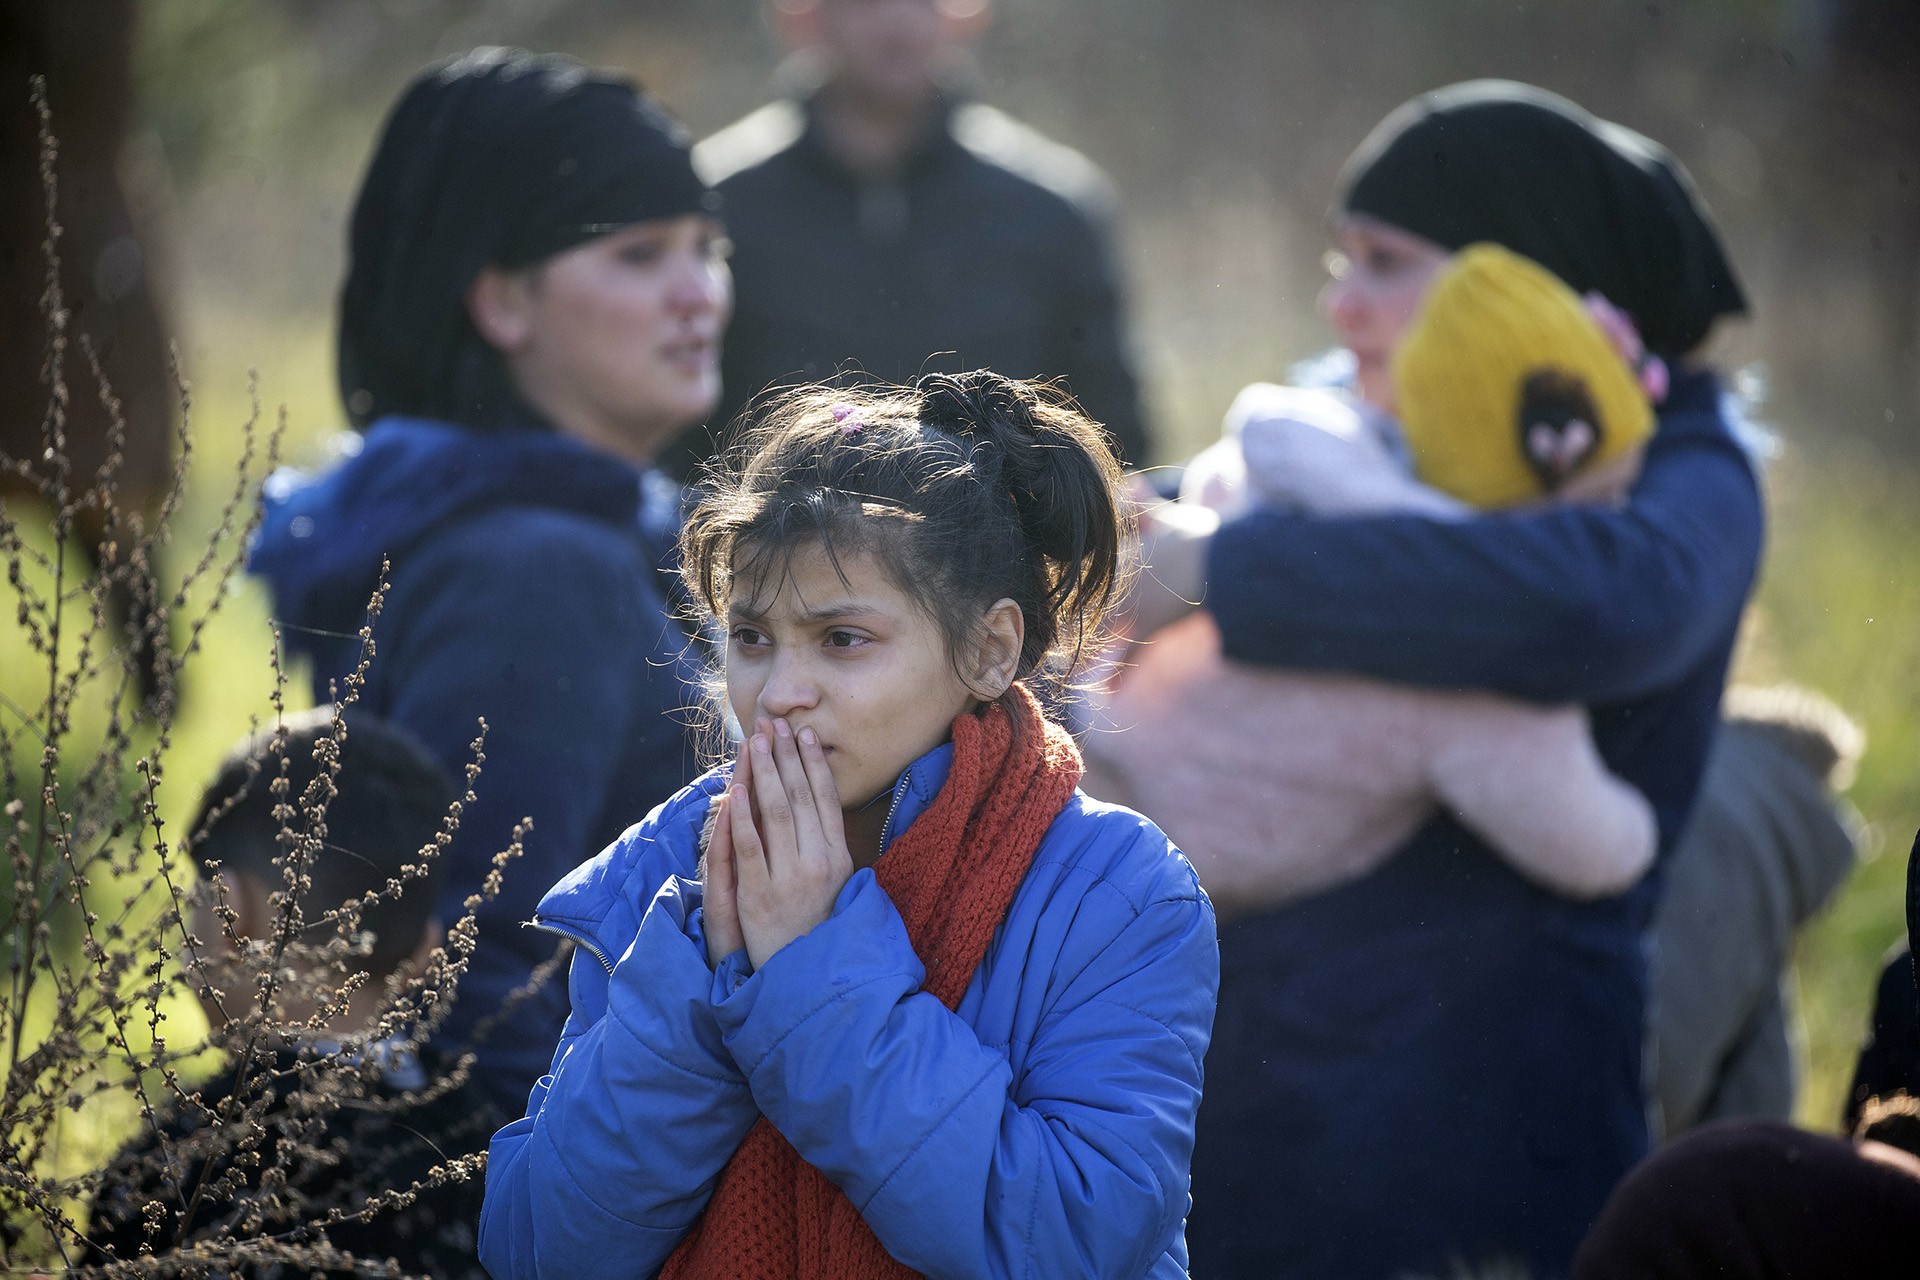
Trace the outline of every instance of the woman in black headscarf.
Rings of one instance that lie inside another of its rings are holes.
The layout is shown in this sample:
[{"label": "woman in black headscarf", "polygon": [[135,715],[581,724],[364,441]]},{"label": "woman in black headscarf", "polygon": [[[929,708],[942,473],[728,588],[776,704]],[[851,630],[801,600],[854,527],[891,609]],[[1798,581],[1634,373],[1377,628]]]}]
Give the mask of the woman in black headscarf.
[{"label": "woman in black headscarf", "polygon": [[[1690,178],[1664,149],[1637,133],[1598,119],[1558,96],[1512,82],[1475,81],[1422,95],[1388,115],[1344,166],[1333,223],[1346,260],[1327,300],[1330,317],[1356,359],[1360,393],[1372,404],[1392,408],[1384,361],[1418,301],[1418,285],[1452,252],[1481,241],[1499,244],[1544,266],[1581,295],[1596,291],[1631,317],[1650,352],[1669,361],[1685,362],[1720,317],[1744,314],[1747,302]],[[1390,292],[1380,315],[1357,316],[1369,289]]]},{"label": "woman in black headscarf", "polygon": [[[1344,258],[1324,303],[1354,363],[1358,398],[1391,414],[1393,352],[1453,251],[1490,241],[1537,260],[1578,292],[1596,291],[1627,314],[1673,373],[1640,479],[1624,507],[1561,504],[1447,520],[1392,514],[1325,519],[1259,509],[1201,538],[1160,531],[1149,576],[1207,602],[1230,658],[1589,707],[1596,744],[1610,771],[1642,791],[1656,813],[1663,856],[1687,816],[1712,737],[1728,658],[1761,543],[1761,505],[1750,463],[1722,415],[1720,383],[1697,355],[1715,320],[1746,309],[1740,288],[1684,171],[1658,146],[1536,88],[1479,81],[1419,97],[1389,116],[1348,163],[1333,223]],[[1575,902],[1528,883],[1450,815],[1433,818],[1380,870],[1306,900],[1242,918],[1221,932],[1222,984],[1195,1159],[1191,1239],[1194,1275],[1393,1277],[1518,1258],[1533,1275],[1561,1275],[1609,1190],[1650,1145],[1642,1062],[1648,983],[1642,943],[1661,873],[1617,897]]]},{"label": "woman in black headscarf", "polygon": [[[311,660],[316,700],[339,688],[362,654],[357,633],[385,563],[389,581],[361,703],[418,735],[457,776],[482,717],[489,727],[484,774],[449,852],[442,915],[456,919],[522,816],[534,824],[498,898],[481,910],[482,937],[442,1038],[460,1048],[555,948],[555,937],[525,928],[539,894],[685,782],[696,764],[676,712],[692,703],[684,635],[669,609],[661,562],[672,545],[679,494],[649,466],[656,449],[710,412],[718,394],[717,346],[732,296],[714,199],[692,170],[687,134],[629,81],[559,57],[485,48],[441,63],[418,76],[391,114],[355,205],[339,330],[340,394],[359,435],[341,464],[320,478],[276,478],[251,568],[269,581],[285,645]],[[508,1011],[477,1046],[481,1080],[512,1115],[546,1067],[568,1003],[556,981]]]}]

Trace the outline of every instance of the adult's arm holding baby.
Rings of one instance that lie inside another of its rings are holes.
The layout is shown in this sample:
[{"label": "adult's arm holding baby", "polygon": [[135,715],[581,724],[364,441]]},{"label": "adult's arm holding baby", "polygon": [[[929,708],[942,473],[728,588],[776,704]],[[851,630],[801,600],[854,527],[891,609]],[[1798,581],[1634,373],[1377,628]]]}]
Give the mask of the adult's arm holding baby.
[{"label": "adult's arm holding baby", "polygon": [[[1204,546],[1205,572],[1190,583],[1162,576],[1176,593],[1202,594],[1220,626],[1227,655],[1255,663],[1351,672],[1433,687],[1482,688],[1540,701],[1593,703],[1629,699],[1661,689],[1689,671],[1718,645],[1743,606],[1761,548],[1761,504],[1751,463],[1718,412],[1719,381],[1702,372],[1677,378],[1630,501],[1622,508],[1560,507],[1446,520],[1400,515],[1318,518],[1257,511],[1222,526]],[[1167,563],[1178,568],[1198,557],[1168,549]]]}]

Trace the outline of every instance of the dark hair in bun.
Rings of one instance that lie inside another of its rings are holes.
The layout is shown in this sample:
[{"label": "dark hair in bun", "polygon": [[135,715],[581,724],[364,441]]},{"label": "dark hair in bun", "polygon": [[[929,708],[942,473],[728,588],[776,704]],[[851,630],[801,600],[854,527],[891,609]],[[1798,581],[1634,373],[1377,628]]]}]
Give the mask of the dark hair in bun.
[{"label": "dark hair in bun", "polygon": [[820,545],[837,566],[848,552],[871,554],[940,627],[956,663],[966,655],[987,608],[1002,597],[1015,601],[1024,615],[1025,632],[1017,679],[1062,677],[1100,628],[1121,585],[1128,517],[1118,495],[1119,465],[1104,432],[1052,386],[981,371],[923,376],[911,387],[850,388],[814,385],[781,392],[764,402],[740,443],[710,465],[702,499],[682,529],[682,574],[697,603],[715,617],[724,616],[735,581],[767,582],[802,547]]}]

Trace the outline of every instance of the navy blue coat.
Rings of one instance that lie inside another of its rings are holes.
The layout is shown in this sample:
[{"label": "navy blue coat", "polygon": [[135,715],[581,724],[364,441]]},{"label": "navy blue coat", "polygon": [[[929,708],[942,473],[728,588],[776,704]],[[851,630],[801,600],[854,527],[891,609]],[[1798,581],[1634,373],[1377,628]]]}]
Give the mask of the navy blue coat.
[{"label": "navy blue coat", "polygon": [[[269,484],[266,519],[249,566],[269,583],[285,650],[310,659],[316,701],[342,682],[360,656],[359,630],[384,557],[392,567],[361,706],[414,732],[458,779],[483,716],[488,724],[485,766],[442,871],[441,917],[456,920],[521,817],[534,819],[522,859],[508,867],[500,896],[480,910],[481,940],[440,1041],[457,1049],[555,947],[554,938],[523,927],[545,889],[698,774],[685,711],[698,702],[685,631],[669,616],[663,562],[669,554],[678,498],[636,467],[544,430],[484,433],[445,423],[389,417],[372,425],[357,452],[318,480],[283,474]],[[545,1066],[568,1009],[564,981],[559,977],[510,1011],[479,1045],[479,1078],[507,1114],[517,1114]]]},{"label": "navy blue coat", "polygon": [[[1195,1161],[1195,1209],[1190,1228],[1195,1275],[1381,1277],[1517,1255],[1539,1276],[1560,1275],[1610,1189],[1649,1147],[1642,1069],[1647,981],[1642,943],[1660,871],[1623,896],[1596,902],[1565,901],[1530,884],[1451,818],[1437,817],[1373,875],[1223,931],[1221,996]],[[1248,661],[1590,706],[1597,747],[1611,769],[1648,795],[1668,850],[1691,805],[1712,739],[1728,660],[1762,542],[1762,507],[1752,467],[1721,411],[1718,381],[1702,373],[1678,378],[1626,508],[1562,507],[1444,522],[1399,515],[1323,519],[1257,512],[1221,529],[1210,552],[1209,599],[1229,655]]]}]

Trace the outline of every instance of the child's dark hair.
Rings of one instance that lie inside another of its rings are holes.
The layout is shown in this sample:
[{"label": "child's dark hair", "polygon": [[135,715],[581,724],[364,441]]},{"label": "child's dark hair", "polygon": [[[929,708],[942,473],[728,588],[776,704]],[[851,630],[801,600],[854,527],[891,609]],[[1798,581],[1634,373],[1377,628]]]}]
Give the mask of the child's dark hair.
[{"label": "child's dark hair", "polygon": [[[393,725],[362,713],[348,712],[339,741],[337,792],[326,806],[324,844],[306,872],[310,886],[303,895],[308,919],[373,892],[386,890],[435,838],[455,793],[448,776],[415,738]],[[265,731],[244,741],[230,754],[203,795],[191,828],[190,852],[205,877],[212,862],[274,890],[283,886],[280,801],[272,792],[283,756],[274,750],[274,733]],[[374,978],[390,975],[416,949],[433,915],[436,859],[428,862],[426,877],[408,880],[404,893],[384,895],[362,913],[361,927],[374,937],[362,967]],[[320,768],[315,752],[331,735],[334,708],[325,706],[285,718],[284,750],[289,786],[285,803],[293,806]],[[288,818],[291,831],[301,829],[297,811]]]},{"label": "child's dark hair", "polygon": [[1015,601],[1024,615],[1024,638],[1015,679],[1061,676],[1098,631],[1123,581],[1126,509],[1118,497],[1119,466],[1101,430],[1054,388],[981,370],[957,375],[929,374],[910,387],[839,388],[815,384],[776,394],[738,444],[710,466],[702,499],[681,531],[682,573],[695,600],[714,617],[725,617],[735,581],[775,581],[796,549],[819,544],[837,567],[848,552],[872,554],[899,587],[939,624],[956,665],[968,654],[985,610],[1002,597]]}]

